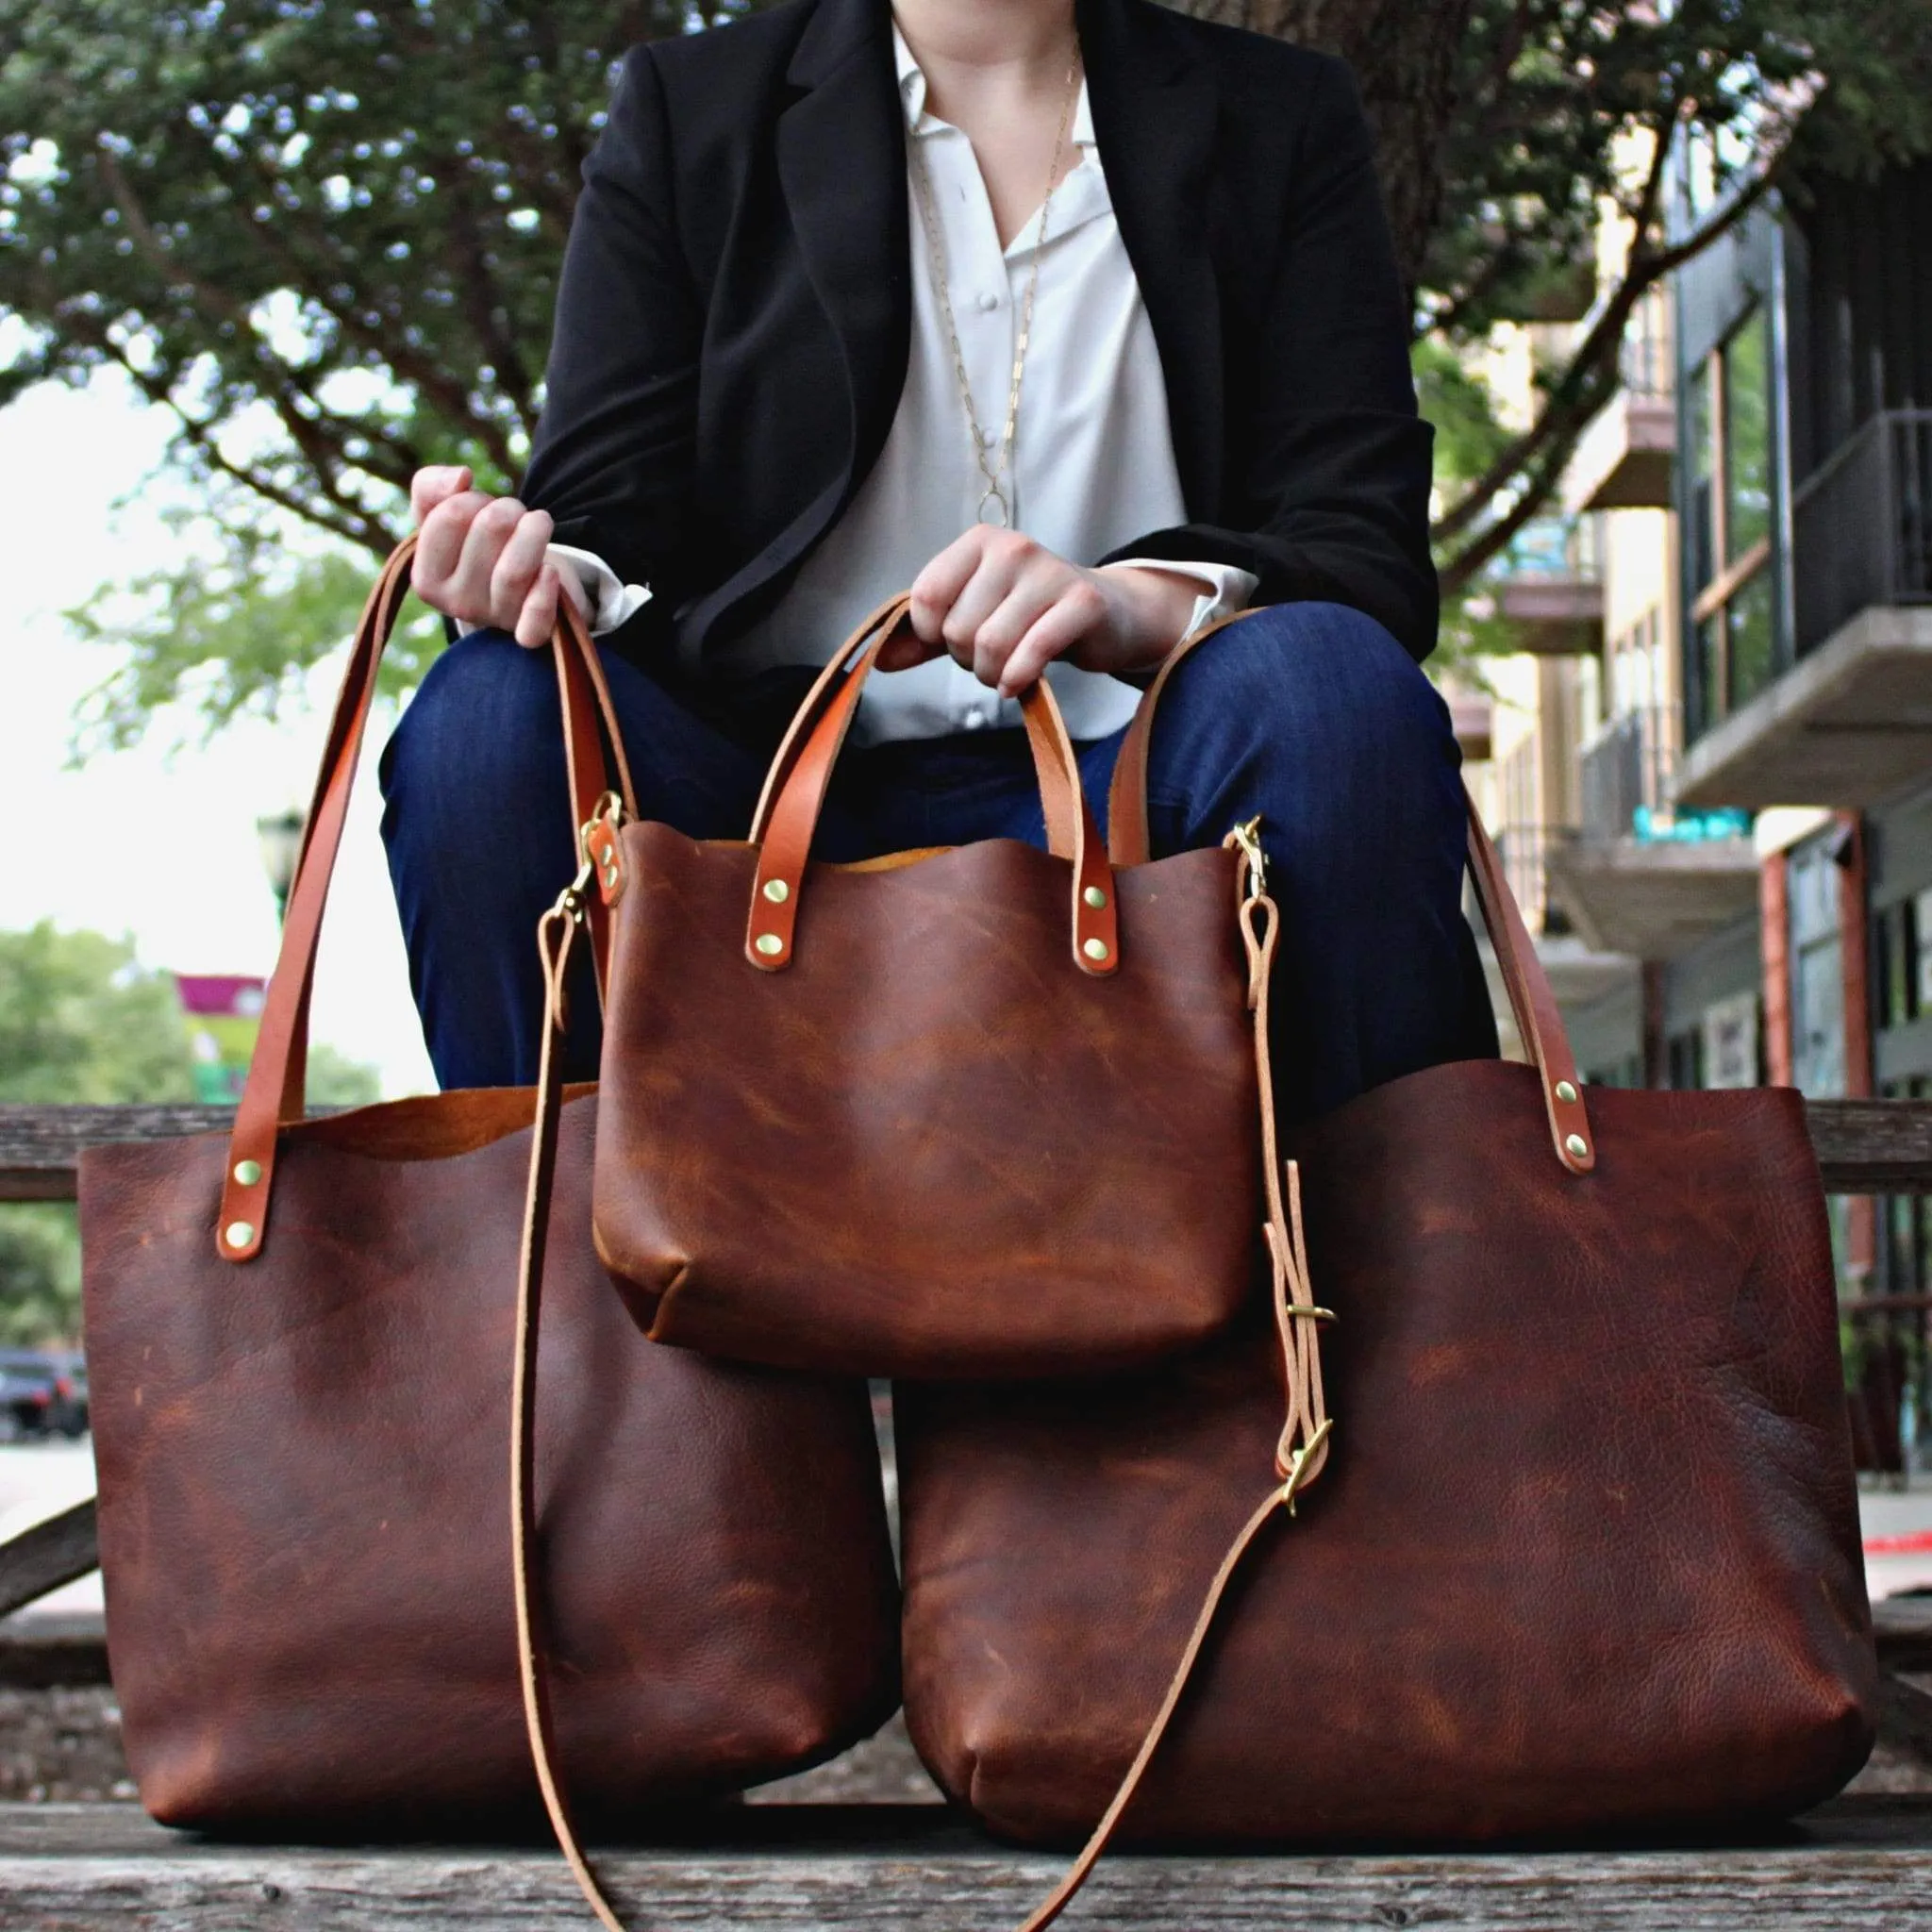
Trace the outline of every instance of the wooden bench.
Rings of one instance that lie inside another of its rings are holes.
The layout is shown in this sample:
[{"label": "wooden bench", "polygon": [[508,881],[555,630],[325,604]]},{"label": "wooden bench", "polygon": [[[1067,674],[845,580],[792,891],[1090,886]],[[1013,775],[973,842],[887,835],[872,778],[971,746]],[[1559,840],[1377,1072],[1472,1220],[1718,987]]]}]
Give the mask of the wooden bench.
[{"label": "wooden bench", "polygon": [[[1607,1926],[1641,1932],[1932,1924],[1932,1794],[1843,1797],[1786,1830],[1750,1842],[1637,1844],[1482,1853],[1355,1852],[1288,1857],[1128,1853],[1110,1856],[1073,1910],[1068,1924],[1185,1932],[1252,1928]],[[560,1858],[550,1845],[291,1848],[216,1844],[155,1827],[131,1805],[0,1806],[0,1926],[81,1932],[145,1926],[220,1932],[285,1925],[307,1932],[409,1924],[429,1932],[568,1927],[589,1923]],[[940,1806],[729,1806],[658,1830],[654,1841],[607,1855],[606,1867],[638,1924],[692,1932],[938,1924],[953,1932],[1002,1932],[1017,1924],[1059,1874],[1058,1860],[994,1846]],[[71,1200],[78,1150],[98,1142],[221,1129],[224,1109],[170,1108],[0,1108],[0,1200]],[[1820,1102],[1808,1108],[1825,1187],[1834,1193],[1932,1193],[1932,1103]],[[1887,1745],[1932,1766],[1932,1599],[1896,1598],[1877,1606]],[[92,1504],[87,1502],[0,1545],[0,1617],[92,1571],[97,1563]],[[107,1657],[97,1637],[0,1640],[0,1683],[101,1683]]]}]

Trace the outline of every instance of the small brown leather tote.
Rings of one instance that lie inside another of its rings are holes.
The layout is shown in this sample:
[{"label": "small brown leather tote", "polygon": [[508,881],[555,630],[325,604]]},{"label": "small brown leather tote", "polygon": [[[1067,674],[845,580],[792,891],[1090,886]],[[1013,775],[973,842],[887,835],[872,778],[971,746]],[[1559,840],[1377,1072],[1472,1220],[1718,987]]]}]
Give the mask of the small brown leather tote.
[{"label": "small brown leather tote", "polygon": [[[914,1744],[945,1791],[997,1831],[1039,1841],[1108,1833],[1286,1845],[1358,1838],[1453,1840],[1652,1826],[1715,1827],[1791,1816],[1832,1794],[1861,1766],[1872,1741],[1878,1691],[1839,1350],[1834,1271],[1820,1178],[1795,1092],[1583,1091],[1547,981],[1479,819],[1470,813],[1471,870],[1530,1062],[1440,1065],[1369,1091],[1304,1132],[1268,1183],[1287,1195],[1290,1251],[1268,1310],[1180,1362],[1104,1382],[898,1388],[907,1712]],[[1158,682],[1124,747],[1112,802],[1113,858],[1123,876],[1146,858],[1144,769]]]},{"label": "small brown leather tote", "polygon": [[[408,583],[407,543],[385,569],[361,620],[334,721],[258,1045],[232,1134],[90,1150],[79,1170],[85,1299],[110,1659],[129,1760],[146,1809],[172,1824],[295,1837],[519,1831],[541,1814],[519,1687],[540,1641],[554,1662],[546,1715],[567,1745],[580,1801],[598,1819],[633,1827],[646,1809],[746,1786],[827,1757],[874,1729],[896,1705],[896,1591],[866,1391],[860,1383],[790,1375],[653,1347],[635,1331],[591,1246],[590,1173],[599,1102],[591,1089],[561,1094],[550,1119],[555,1193],[536,1243],[548,1261],[541,1365],[557,1398],[534,1413],[534,1357],[515,1378],[516,1267],[532,1138],[530,1090],[458,1091],[305,1121],[303,1044],[317,939],[382,649]],[[558,659],[590,735],[573,748],[579,824],[604,790],[591,650]],[[508,1587],[511,1499],[548,1556],[548,1588],[519,1613]]]},{"label": "small brown leather tote", "polygon": [[1049,850],[1006,839],[848,866],[811,861],[814,828],[867,675],[909,608],[903,596],[880,608],[834,656],[779,746],[747,841],[694,841],[665,824],[601,819],[587,831],[591,873],[612,926],[593,1199],[597,1246],[651,1339],[728,1357],[822,1371],[941,1377],[1094,1374],[1168,1357],[1222,1331],[1244,1301],[1253,1277],[1268,1092],[1257,1074],[1250,961],[1239,927],[1241,853],[1232,845],[1116,870],[1095,830],[1066,729],[1043,682],[1022,701],[1044,807]]}]

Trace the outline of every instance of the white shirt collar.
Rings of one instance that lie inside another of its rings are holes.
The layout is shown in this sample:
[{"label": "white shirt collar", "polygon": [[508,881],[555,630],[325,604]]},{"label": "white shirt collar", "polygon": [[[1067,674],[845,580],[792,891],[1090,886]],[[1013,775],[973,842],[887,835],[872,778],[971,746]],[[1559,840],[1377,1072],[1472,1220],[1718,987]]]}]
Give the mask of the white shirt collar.
[{"label": "white shirt collar", "polygon": [[[948,125],[926,117],[926,79],[895,20],[892,31],[898,83],[909,133],[927,134]],[[1091,148],[1095,145],[1087,81],[1083,73],[1069,138],[1077,147]]]}]

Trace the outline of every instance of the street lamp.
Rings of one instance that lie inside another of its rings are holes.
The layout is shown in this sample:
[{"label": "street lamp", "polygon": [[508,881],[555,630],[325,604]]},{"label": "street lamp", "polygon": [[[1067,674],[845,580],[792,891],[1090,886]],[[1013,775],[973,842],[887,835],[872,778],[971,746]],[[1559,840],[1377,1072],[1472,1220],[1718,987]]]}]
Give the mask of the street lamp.
[{"label": "street lamp", "polygon": [[256,825],[263,864],[275,899],[278,921],[284,920],[300,857],[307,821],[305,813],[291,808],[280,813],[258,818]]}]

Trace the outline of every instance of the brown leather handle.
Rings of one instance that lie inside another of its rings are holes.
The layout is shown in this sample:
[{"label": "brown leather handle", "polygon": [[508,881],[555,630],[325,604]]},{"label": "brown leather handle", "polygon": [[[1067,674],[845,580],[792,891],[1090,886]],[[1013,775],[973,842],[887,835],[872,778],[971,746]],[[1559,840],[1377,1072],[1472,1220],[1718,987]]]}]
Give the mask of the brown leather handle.
[{"label": "brown leather handle", "polygon": [[[1588,1174],[1595,1165],[1595,1143],[1574,1059],[1557,1002],[1488,832],[1465,788],[1468,820],[1468,865],[1520,1035],[1541,1081],[1554,1148],[1559,1161],[1573,1174]],[[1109,796],[1109,834],[1112,862],[1117,868],[1146,863],[1150,856],[1146,796],[1148,752],[1156,711],[1172,673],[1191,651],[1228,625],[1257,614],[1252,609],[1220,620],[1185,638],[1169,656],[1141,701],[1119,752]]]},{"label": "brown leather handle", "polygon": [[[753,822],[752,838],[760,850],[748,919],[745,957],[761,971],[781,972],[792,961],[806,866],[834,767],[854,722],[864,685],[884,647],[908,621],[910,598],[901,595],[877,608],[839,649],[804,699],[773,761]],[[1020,703],[1040,786],[1050,852],[1071,860],[1073,871],[1072,954],[1082,971],[1104,977],[1118,966],[1119,943],[1111,867],[1082,790],[1076,757],[1053,692],[1042,678],[1022,693]]]},{"label": "brown leather handle", "polygon": [[[306,1105],[306,1045],[313,972],[321,926],[384,651],[408,590],[416,540],[412,535],[397,546],[382,568],[361,612],[329,727],[283,928],[280,949],[233,1127],[216,1236],[217,1254],[229,1262],[246,1262],[260,1251],[267,1224],[279,1124],[302,1120]],[[627,804],[632,795],[628,768],[598,654],[573,602],[562,596],[553,643],[563,706],[575,827],[588,821],[609,784],[599,724],[600,711],[618,767],[620,787]]]}]

